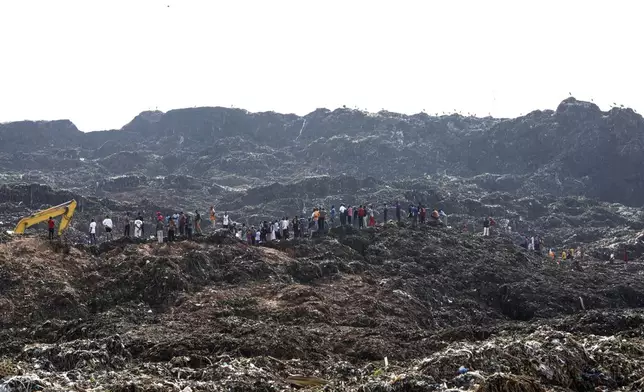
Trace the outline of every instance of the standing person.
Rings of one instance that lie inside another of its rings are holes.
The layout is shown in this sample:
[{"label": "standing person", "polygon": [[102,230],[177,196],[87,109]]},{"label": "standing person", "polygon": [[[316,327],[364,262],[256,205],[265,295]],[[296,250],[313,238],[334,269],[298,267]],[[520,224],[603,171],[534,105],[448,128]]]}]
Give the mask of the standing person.
[{"label": "standing person", "polygon": [[50,241],[54,239],[55,220],[54,222],[53,217],[50,216],[47,223],[48,223],[48,237]]},{"label": "standing person", "polygon": [[168,223],[168,241],[170,242],[174,242],[175,238],[176,224],[174,218],[171,216]]},{"label": "standing person", "polygon": [[331,206],[330,215],[330,221],[331,227],[333,227],[335,222],[336,212],[335,206],[333,205]]},{"label": "standing person", "polygon": [[97,225],[94,219],[91,219],[91,221],[89,227],[90,244],[95,244],[97,243],[96,236],[96,227]]},{"label": "standing person", "polygon": [[129,212],[126,212],[125,221],[124,233],[124,237],[130,237],[130,219]]},{"label": "standing person", "polygon": [[211,205],[209,212],[209,215],[212,227],[214,228],[215,226],[215,221],[216,219],[214,205]]},{"label": "standing person", "polygon": [[324,233],[325,228],[326,216],[326,212],[324,208],[323,207],[320,211],[318,218],[318,229],[319,233]]},{"label": "standing person", "polygon": [[181,236],[184,236],[185,234],[186,222],[186,214],[183,213],[185,212],[181,212],[179,219],[179,232]]},{"label": "standing person", "polygon": [[194,222],[195,228],[195,235],[200,235],[202,234],[201,225],[200,227],[201,219],[201,215],[197,212],[199,211],[195,210],[195,218]]},{"label": "standing person", "polygon": [[383,212],[384,216],[383,223],[386,224],[388,220],[388,208],[387,203],[384,203],[384,210]]},{"label": "standing person", "polygon": [[267,240],[271,242],[276,240],[277,239],[276,228],[274,222],[269,222],[269,227],[268,231]]},{"label": "standing person", "polygon": [[363,228],[368,226],[368,221],[370,213],[370,209],[366,205],[363,206],[364,210],[364,214],[362,218],[363,222]]},{"label": "standing person", "polygon": [[352,224],[353,212],[354,210],[352,206],[350,205],[347,210],[347,225],[351,226]]},{"label": "standing person", "polygon": [[313,224],[312,231],[318,231],[319,229],[318,221],[319,221],[320,212],[318,208],[314,208],[311,218],[312,218]]},{"label": "standing person", "polygon": [[158,220],[157,222],[156,229],[156,233],[157,239],[159,244],[163,244],[164,238],[164,225],[163,220]]},{"label": "standing person", "polygon": [[423,224],[425,223],[426,219],[426,208],[419,204],[418,208],[420,217],[420,223]]},{"label": "standing person", "polygon": [[307,221],[305,217],[301,215],[299,223],[300,235],[301,238],[305,237],[306,231],[308,226],[307,225]]},{"label": "standing person", "polygon": [[417,226],[418,222],[419,214],[418,207],[414,206],[416,205],[411,205],[411,210],[412,224],[414,227]]},{"label": "standing person", "polygon": [[368,226],[372,227],[375,226],[376,222],[375,221],[375,212],[373,206],[374,205],[370,205],[369,212],[369,219]]},{"label": "standing person", "polygon": [[143,222],[142,217],[140,214],[134,222],[134,237],[137,238],[141,238],[142,236]]},{"label": "standing person", "polygon": [[282,221],[282,235],[284,240],[288,239],[289,237],[289,219],[288,217],[284,217],[284,218]]},{"label": "standing person", "polygon": [[363,228],[364,226],[364,218],[366,214],[364,208],[361,204],[358,209],[358,214],[357,218],[358,222],[358,226],[359,228]]},{"label": "standing person", "polygon": [[400,201],[396,201],[396,214],[397,222],[400,223],[401,221],[401,206],[399,202]]},{"label": "standing person", "polygon": [[[225,228],[229,228],[229,217],[227,212],[225,212],[223,218],[223,227]],[[214,224],[213,225],[214,227]]]},{"label": "standing person", "polygon": [[250,227],[252,228],[248,228],[244,231],[243,235],[245,235],[247,245],[254,245],[255,241],[255,232],[254,227]]},{"label": "standing person", "polygon": [[346,214],[347,210],[344,204],[341,204],[340,209],[339,207],[340,218],[340,222],[341,226],[347,225],[346,224]]},{"label": "standing person", "polygon": [[483,236],[489,236],[490,234],[490,229],[491,221],[490,217],[486,217],[483,222],[483,226],[484,228],[483,232]]},{"label": "standing person", "polygon": [[105,219],[103,220],[102,225],[104,226],[106,234],[106,239],[108,240],[112,240],[113,238],[112,234],[113,224],[112,220],[106,215]]},{"label": "standing person", "polygon": [[139,216],[141,219],[141,223],[140,227],[141,231],[141,237],[145,238],[145,233],[144,228],[145,230],[145,225],[142,216],[142,214],[139,215]]},{"label": "standing person", "polygon": [[192,240],[192,234],[193,234],[191,218],[189,214],[186,214],[185,217],[185,228],[184,228],[186,236],[189,240]]},{"label": "standing person", "polygon": [[358,221],[362,218],[359,217],[359,210],[361,206],[360,207],[356,206],[353,210],[353,215],[354,225],[356,226],[360,226],[360,225]]}]

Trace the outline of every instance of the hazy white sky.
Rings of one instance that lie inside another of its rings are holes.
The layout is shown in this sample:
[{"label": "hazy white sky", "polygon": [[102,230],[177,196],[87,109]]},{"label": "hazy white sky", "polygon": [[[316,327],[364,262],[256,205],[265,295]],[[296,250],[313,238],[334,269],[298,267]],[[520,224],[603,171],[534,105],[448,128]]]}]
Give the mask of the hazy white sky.
[{"label": "hazy white sky", "polygon": [[258,111],[272,110],[305,114],[319,107],[335,108],[342,106],[415,113],[424,109],[429,113],[457,110],[481,115],[514,116],[536,109],[554,108],[570,92],[579,99],[594,99],[605,111],[613,102],[644,110],[642,51],[644,28],[641,18],[644,7],[639,1],[557,0],[468,0],[456,1],[406,0],[106,0],[0,0],[0,121],[70,119],[83,131],[120,128],[142,110],[205,106],[232,106]]}]

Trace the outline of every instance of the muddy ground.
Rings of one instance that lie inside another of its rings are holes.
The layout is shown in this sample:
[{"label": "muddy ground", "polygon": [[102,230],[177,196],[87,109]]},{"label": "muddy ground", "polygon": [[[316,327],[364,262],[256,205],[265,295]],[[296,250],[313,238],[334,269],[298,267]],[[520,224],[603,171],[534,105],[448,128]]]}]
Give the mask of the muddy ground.
[{"label": "muddy ground", "polygon": [[[634,391],[644,389],[643,319],[644,294],[643,265],[586,260],[581,269],[529,254],[502,238],[484,238],[442,228],[402,228],[393,225],[358,231],[336,228],[327,238],[279,243],[266,247],[248,247],[220,231],[197,241],[158,245],[120,240],[97,247],[62,245],[34,237],[12,238],[0,244],[0,353],[2,358],[0,391],[238,391],[324,390],[329,391],[442,391],[451,390],[506,391]],[[296,376],[319,377],[317,384],[298,386]],[[460,366],[469,371],[459,375]]]}]

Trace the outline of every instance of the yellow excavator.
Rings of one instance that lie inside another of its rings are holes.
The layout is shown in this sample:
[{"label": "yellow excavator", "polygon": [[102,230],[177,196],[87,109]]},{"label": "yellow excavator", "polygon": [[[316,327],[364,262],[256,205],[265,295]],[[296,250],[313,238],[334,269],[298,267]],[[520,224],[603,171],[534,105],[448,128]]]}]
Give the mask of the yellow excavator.
[{"label": "yellow excavator", "polygon": [[67,202],[47,209],[41,210],[27,217],[22,218],[18,223],[13,233],[16,234],[23,234],[28,227],[46,221],[51,217],[57,217],[62,215],[58,230],[58,236],[61,236],[70,223],[78,203],[74,200],[72,200]]}]

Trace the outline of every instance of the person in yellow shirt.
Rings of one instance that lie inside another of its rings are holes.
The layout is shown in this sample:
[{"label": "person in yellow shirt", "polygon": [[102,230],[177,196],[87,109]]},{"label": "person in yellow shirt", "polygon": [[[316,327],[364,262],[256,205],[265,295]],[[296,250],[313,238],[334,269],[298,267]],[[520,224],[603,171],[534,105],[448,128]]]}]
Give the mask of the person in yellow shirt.
[{"label": "person in yellow shirt", "polygon": [[567,258],[567,252],[564,250],[562,253],[562,260],[566,260]]},{"label": "person in yellow shirt", "polygon": [[311,237],[313,234],[313,232],[317,232],[319,230],[318,225],[318,220],[320,213],[318,209],[319,208],[314,208],[313,211],[311,218],[312,220],[312,225],[310,225],[311,233]]}]

